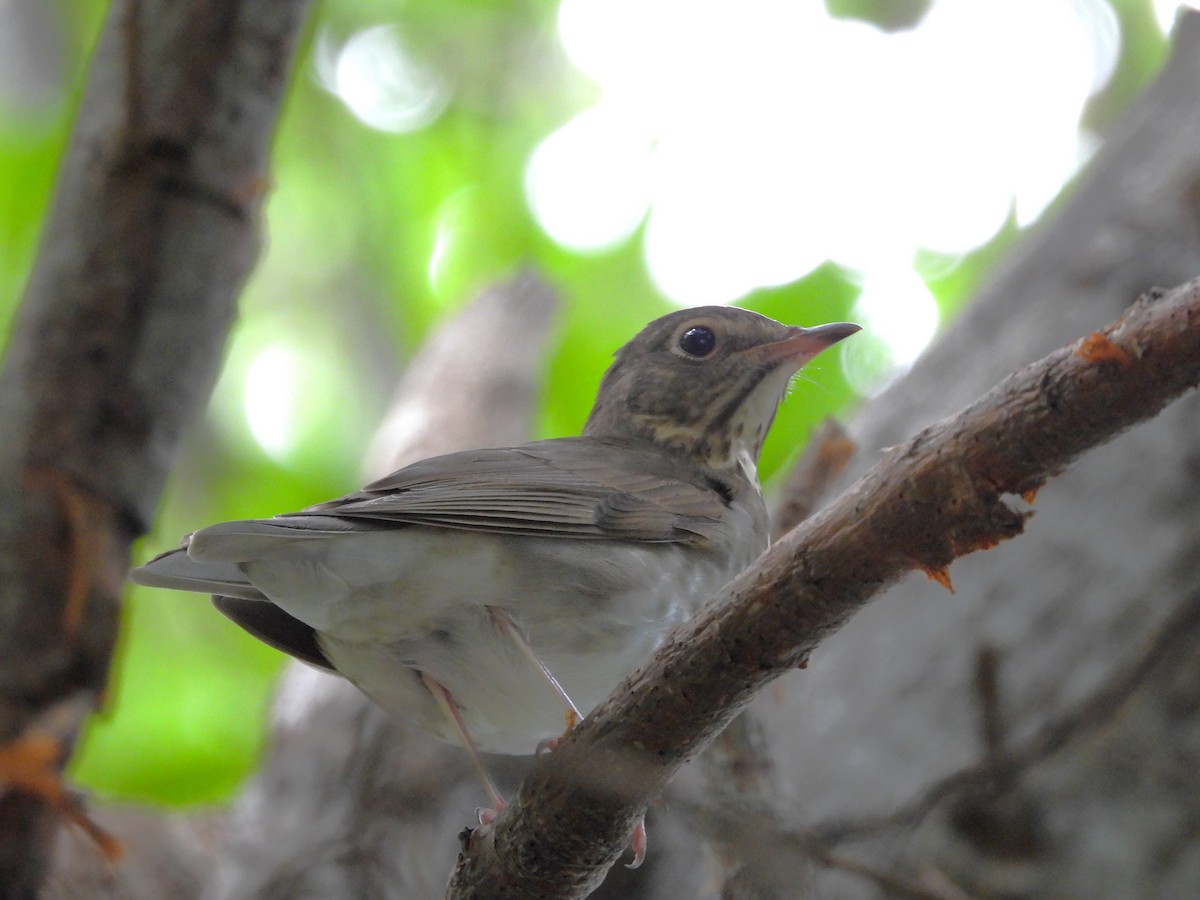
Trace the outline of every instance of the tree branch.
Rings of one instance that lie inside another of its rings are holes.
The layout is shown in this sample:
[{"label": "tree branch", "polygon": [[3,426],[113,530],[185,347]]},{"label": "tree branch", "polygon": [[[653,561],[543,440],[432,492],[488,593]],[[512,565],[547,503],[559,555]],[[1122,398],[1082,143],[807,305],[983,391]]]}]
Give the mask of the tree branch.
[{"label": "tree branch", "polygon": [[[706,838],[736,847],[756,883],[766,885],[757,896],[785,896],[803,879],[806,859],[850,872],[840,861],[850,859],[834,849],[878,835],[893,843],[920,844],[913,831],[939,807],[954,817],[979,823],[978,837],[1007,848],[1011,860],[1021,848],[1029,855],[1046,852],[1045,840],[1034,841],[1038,830],[1019,814],[1029,807],[1010,802],[1012,797],[1036,793],[1030,770],[1103,728],[1111,733],[1114,719],[1123,714],[1139,692],[1152,692],[1159,686],[1150,677],[1156,673],[1167,682],[1197,655],[1197,637],[1200,633],[1200,594],[1184,598],[1151,637],[1142,642],[1136,657],[1121,667],[1091,695],[1050,722],[1018,746],[993,752],[985,746],[985,758],[928,786],[920,794],[889,812],[804,826],[773,797],[728,796],[717,803],[675,795],[671,805],[686,812]],[[879,861],[873,866],[854,870],[869,879],[875,873],[909,882],[919,873],[885,870]],[[1010,799],[999,810],[1015,810],[1016,816],[998,817],[996,799],[1006,794]],[[911,870],[913,860],[892,865]]]},{"label": "tree branch", "polygon": [[[0,374],[0,490],[0,745],[32,746],[32,733],[52,718],[64,746],[72,744],[81,717],[104,689],[131,542],[148,528],[182,429],[198,415],[213,384],[238,291],[257,255],[256,221],[265,186],[268,147],[308,0],[253,4],[235,0],[177,3],[160,0],[116,0],[99,41],[42,242]],[[30,897],[41,879],[52,826],[41,801],[27,791],[7,790],[0,800],[0,895]],[[87,699],[64,727],[57,712],[80,695]]]},{"label": "tree branch", "polygon": [[891,449],[882,461],[832,505],[791,532],[730,585],[574,731],[555,752],[543,759],[506,811],[490,826],[463,834],[464,849],[447,891],[449,897],[516,896],[581,897],[594,887],[623,850],[632,824],[675,772],[690,759],[768,682],[794,667],[803,666],[813,649],[871,598],[915,568],[949,584],[947,566],[958,557],[1018,535],[1029,513],[1011,508],[1004,494],[1031,494],[1080,455],[1155,414],[1200,381],[1200,280],[1166,293],[1156,291],[1138,300],[1119,320],[1013,374],[965,410],[924,430],[905,444]]},{"label": "tree branch", "polygon": [[776,541],[815,512],[842,475],[855,454],[856,445],[840,422],[833,418],[827,418],[813,430],[800,458],[793,467],[782,490],[772,517],[772,539]]}]

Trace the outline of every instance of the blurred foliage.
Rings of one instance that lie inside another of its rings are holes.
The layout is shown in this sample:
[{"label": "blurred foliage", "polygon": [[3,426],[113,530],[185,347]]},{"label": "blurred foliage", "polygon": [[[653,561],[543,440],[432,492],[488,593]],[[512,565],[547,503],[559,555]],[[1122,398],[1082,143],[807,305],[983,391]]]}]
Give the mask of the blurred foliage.
[{"label": "blurred foliage", "polygon": [[886,31],[893,31],[912,27],[918,23],[928,10],[933,0],[826,0],[826,9],[831,16],[839,18],[858,19],[869,22]]},{"label": "blurred foliage", "polygon": [[[497,5],[463,0],[411,0],[405,4],[334,0],[321,6],[298,64],[275,145],[272,193],[265,218],[270,243],[242,299],[242,316],[230,340],[227,366],[210,411],[184,446],[155,531],[143,544],[145,555],[175,544],[181,534],[210,522],[295,509],[357,488],[359,457],[405,361],[431,326],[486,284],[529,262],[538,266],[561,290],[566,301],[557,352],[551,357],[538,437],[578,432],[612,351],[650,319],[671,309],[646,274],[639,233],[607,250],[579,254],[559,247],[540,231],[523,199],[524,164],[538,141],[593,99],[594,87],[571,69],[555,37],[555,3],[542,0]],[[75,778],[103,795],[194,804],[226,798],[251,768],[263,742],[265,709],[282,657],[234,628],[197,597],[132,589],[111,690],[74,763]],[[0,30],[32,37],[29,59],[0,59],[0,321],[11,321],[34,256],[38,233],[86,74],[86,57],[101,25],[105,7],[94,0],[12,0],[0,9]],[[351,36],[380,23],[394,23],[410,53],[437,62],[453,91],[445,108],[431,123],[403,134],[367,128],[321,81],[322,58]],[[1089,126],[1102,132],[1161,62],[1165,45],[1146,2],[1117,2],[1124,47],[1116,77],[1086,111]],[[813,365],[782,412],[764,454],[762,471],[767,477],[795,455],[814,422],[853,399],[833,354]],[[799,281],[748,295],[739,304],[781,319],[809,323],[845,319],[858,291],[854,274],[827,263]],[[959,306],[1018,231],[1010,224],[992,242],[964,259],[917,258],[944,316]],[[257,438],[247,415],[252,383],[265,378],[266,387],[301,399],[284,423],[287,440]],[[890,3],[829,3],[838,14],[870,18]],[[265,358],[292,362],[273,375],[262,363]],[[919,15],[925,3],[906,3],[907,14]]]},{"label": "blurred foliage", "polygon": [[1098,134],[1103,134],[1124,108],[1146,84],[1165,60],[1168,47],[1156,24],[1151,5],[1143,0],[1109,0],[1118,18],[1122,46],[1115,73],[1107,85],[1093,97],[1084,113],[1083,124]]}]

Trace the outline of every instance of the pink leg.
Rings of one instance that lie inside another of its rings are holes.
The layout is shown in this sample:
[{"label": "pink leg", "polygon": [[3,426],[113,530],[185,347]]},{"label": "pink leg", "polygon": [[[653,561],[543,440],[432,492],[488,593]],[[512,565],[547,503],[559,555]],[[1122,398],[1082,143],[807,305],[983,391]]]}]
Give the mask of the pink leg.
[{"label": "pink leg", "polygon": [[499,628],[514,644],[522,654],[541,674],[564,707],[567,734],[583,718],[581,714],[556,678],[535,653],[516,624],[504,609],[489,605],[487,609]]},{"label": "pink leg", "polygon": [[439,682],[426,673],[421,671],[422,681],[434,697],[445,716],[452,726],[462,747],[466,750],[484,785],[485,791],[493,805],[493,809],[483,809],[478,812],[480,824],[486,824],[494,819],[500,810],[506,806],[506,802],[491,778],[475,745],[468,732],[460,712],[450,692]]},{"label": "pink leg", "polygon": [[[556,678],[537,655],[507,612],[500,607],[488,606],[488,610],[501,631],[505,633],[518,649],[542,675],[564,707],[566,730],[562,737],[546,739],[538,743],[537,752],[552,750],[575,726],[582,719],[582,715]],[[641,866],[646,856],[648,840],[643,816],[636,824],[631,837],[630,847],[634,856],[627,868],[637,868]]]}]

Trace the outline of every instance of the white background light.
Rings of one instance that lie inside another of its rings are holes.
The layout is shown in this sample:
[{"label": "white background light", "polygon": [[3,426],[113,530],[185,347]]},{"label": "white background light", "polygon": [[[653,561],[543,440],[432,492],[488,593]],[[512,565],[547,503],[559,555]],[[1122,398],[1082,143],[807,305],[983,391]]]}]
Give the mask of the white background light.
[{"label": "white background light", "polygon": [[450,87],[445,78],[431,66],[413,57],[398,26],[387,24],[363,29],[354,34],[339,47],[327,29],[318,34],[315,56],[317,76],[322,86],[342,100],[350,111],[363,123],[378,130],[394,132],[415,131],[433,122],[445,109],[451,97]]},{"label": "white background light", "polygon": [[[551,237],[571,248],[597,248],[619,239],[640,221],[644,194],[649,204],[644,250],[648,270],[661,292],[682,305],[735,300],[756,288],[790,282],[828,259],[864,273],[867,285],[891,284],[870,302],[875,321],[893,321],[882,306],[917,303],[912,320],[927,323],[931,300],[908,263],[919,248],[956,256],[988,242],[1014,210],[1021,224],[1035,220],[1086,156],[1089,142],[1078,126],[1085,101],[1111,77],[1119,51],[1116,15],[1104,0],[937,0],[915,29],[888,34],[862,22],[831,19],[822,4],[772,0],[750,0],[737,4],[677,0],[562,0],[559,33],[569,58],[600,87],[601,100],[539,146],[527,168],[527,194],[538,221]],[[898,366],[913,357],[910,335],[891,349]]]}]

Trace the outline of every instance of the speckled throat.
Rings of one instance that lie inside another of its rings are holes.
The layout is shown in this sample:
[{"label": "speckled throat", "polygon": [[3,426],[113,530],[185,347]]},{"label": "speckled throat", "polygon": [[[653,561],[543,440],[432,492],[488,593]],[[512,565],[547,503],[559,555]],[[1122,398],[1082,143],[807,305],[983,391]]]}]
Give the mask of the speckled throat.
[{"label": "speckled throat", "polygon": [[[858,330],[857,326],[841,323],[808,329],[789,326],[744,310],[721,307],[708,307],[681,311],[655,321],[621,349],[604,378],[583,434],[600,437],[614,437],[647,443],[717,471],[741,470],[754,481],[759,453],[791,377],[818,352]],[[698,329],[712,333],[712,348],[702,356],[691,356],[680,348],[684,336]]]}]

